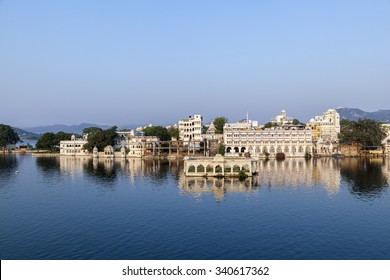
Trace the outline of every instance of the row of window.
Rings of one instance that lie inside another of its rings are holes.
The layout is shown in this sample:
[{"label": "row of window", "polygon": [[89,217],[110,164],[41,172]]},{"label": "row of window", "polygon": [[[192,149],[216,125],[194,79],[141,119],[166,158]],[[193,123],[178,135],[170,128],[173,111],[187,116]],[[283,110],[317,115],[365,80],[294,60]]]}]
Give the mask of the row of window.
[{"label": "row of window", "polygon": [[226,134],[226,136],[227,138],[232,137],[258,137],[256,138],[263,137],[295,137],[299,136],[300,137],[307,137],[312,135],[312,133],[303,133],[295,134],[297,133],[291,134],[286,133],[284,134],[271,134],[267,133],[257,134],[237,133],[238,134]]},{"label": "row of window", "polygon": [[70,154],[79,153],[85,153],[85,150],[63,150],[60,152],[65,153],[72,153]]},{"label": "row of window", "polygon": [[64,144],[60,146],[64,147],[62,148],[68,147],[66,148],[73,147],[80,147],[83,145],[79,144],[74,145],[72,144],[65,144],[67,145]]},{"label": "row of window", "polygon": [[302,141],[227,141],[224,143],[228,144],[232,144],[232,143],[236,144],[240,144],[245,145],[249,143],[250,144],[264,144],[262,145],[271,144],[291,144],[304,143],[311,144],[312,140],[308,141],[300,140]]}]

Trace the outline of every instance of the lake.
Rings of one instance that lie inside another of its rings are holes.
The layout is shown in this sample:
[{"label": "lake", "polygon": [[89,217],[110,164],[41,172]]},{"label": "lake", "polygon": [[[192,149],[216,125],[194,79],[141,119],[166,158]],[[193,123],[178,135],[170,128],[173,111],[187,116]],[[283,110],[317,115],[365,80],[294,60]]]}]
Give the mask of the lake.
[{"label": "lake", "polygon": [[236,179],[184,178],[182,160],[99,159],[64,157],[34,157],[30,155],[0,155],[0,259],[288,259],[390,259],[390,159],[339,159],[327,158],[307,160],[295,159],[261,161],[259,174],[242,182]]}]

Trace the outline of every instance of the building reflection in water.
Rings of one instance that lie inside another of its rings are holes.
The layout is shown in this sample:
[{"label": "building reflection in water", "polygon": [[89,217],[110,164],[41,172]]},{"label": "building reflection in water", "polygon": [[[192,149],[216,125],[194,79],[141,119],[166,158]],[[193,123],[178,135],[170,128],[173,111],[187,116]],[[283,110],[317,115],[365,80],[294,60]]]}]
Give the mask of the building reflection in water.
[{"label": "building reflection in water", "polygon": [[[47,162],[47,166],[51,164],[53,168],[56,168],[70,176],[74,177],[79,174],[84,174],[84,173],[98,181],[104,182],[116,180],[119,174],[122,174],[129,177],[130,181],[134,184],[136,177],[147,176],[153,179],[159,179],[166,178],[168,174],[171,174],[177,178],[182,171],[183,162],[176,159],[170,160],[145,160],[138,158],[129,158],[125,159],[121,158],[102,158],[76,157],[56,157],[48,161],[48,159],[42,158],[42,162]],[[52,160],[58,160],[59,168],[55,163],[54,166]]]},{"label": "building reflection in water", "polygon": [[343,160],[341,163],[341,173],[346,182],[351,193],[359,198],[366,199],[370,199],[378,197],[382,194],[382,192],[388,189],[390,181],[389,170],[389,158],[349,158]]},{"label": "building reflection in water", "polygon": [[340,187],[341,179],[339,160],[328,157],[326,158],[320,158],[311,160],[307,160],[302,158],[293,159],[289,159],[282,161],[273,160],[260,162],[260,170],[258,175],[259,184],[263,186],[284,187],[292,187],[294,188],[299,186],[310,187],[317,185],[322,185],[327,191],[329,195],[337,193]]},{"label": "building reflection in water", "polygon": [[232,178],[219,179],[215,178],[199,178],[185,177],[183,171],[183,162],[177,159],[167,160],[148,160],[136,158],[122,159],[95,159],[84,157],[56,157],[52,158],[37,158],[37,166],[46,173],[56,169],[65,172],[71,176],[75,176],[79,173],[84,173],[95,181],[102,183],[113,182],[120,176],[126,176],[134,184],[137,177],[145,176],[162,182],[169,176],[178,180],[181,194],[189,194],[195,196],[199,196],[205,193],[213,193],[217,199],[222,199],[226,193],[252,193],[260,187],[285,188],[307,187],[305,188],[323,187],[330,196],[339,193],[341,184],[346,184],[351,193],[358,196],[368,196],[372,194],[376,195],[388,187],[390,180],[390,159],[365,159],[347,158],[343,159],[327,158],[321,158],[309,160],[301,159],[288,159],[283,161],[271,160],[259,161],[259,174],[242,182]]},{"label": "building reflection in water", "polygon": [[183,194],[187,194],[198,195],[204,193],[213,193],[217,199],[222,199],[225,193],[244,192],[252,192],[260,186],[264,186],[276,188],[288,188],[305,187],[310,188],[317,185],[323,186],[330,195],[336,194],[340,190],[341,178],[339,160],[332,158],[322,158],[313,160],[297,159],[288,159],[284,161],[270,160],[259,161],[259,174],[242,182],[237,179],[229,178],[222,179],[212,178],[203,178],[185,177],[184,174],[180,177],[179,186]]},{"label": "building reflection in water", "polygon": [[250,178],[241,181],[235,178],[216,178],[194,177],[187,177],[183,174],[179,179],[179,186],[181,194],[186,195],[191,195],[196,197],[200,197],[203,193],[212,193],[217,200],[222,200],[226,193],[250,193],[254,191],[258,188],[257,176]]}]

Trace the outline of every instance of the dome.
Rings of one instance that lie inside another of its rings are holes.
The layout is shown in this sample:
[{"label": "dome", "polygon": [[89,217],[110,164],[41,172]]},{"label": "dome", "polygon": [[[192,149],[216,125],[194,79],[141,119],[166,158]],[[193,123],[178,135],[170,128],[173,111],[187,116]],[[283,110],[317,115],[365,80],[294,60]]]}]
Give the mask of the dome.
[{"label": "dome", "polygon": [[113,147],[110,145],[109,145],[105,147],[104,150],[105,153],[113,153],[114,151]]}]

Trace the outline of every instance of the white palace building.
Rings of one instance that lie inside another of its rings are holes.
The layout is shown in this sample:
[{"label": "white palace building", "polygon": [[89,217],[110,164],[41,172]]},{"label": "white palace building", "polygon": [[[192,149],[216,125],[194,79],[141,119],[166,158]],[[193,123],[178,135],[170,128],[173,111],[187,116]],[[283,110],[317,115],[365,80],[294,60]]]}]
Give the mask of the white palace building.
[{"label": "white palace building", "polygon": [[248,152],[252,155],[257,156],[268,155],[271,157],[275,157],[277,153],[284,153],[286,157],[304,157],[307,153],[311,155],[313,151],[312,142],[312,132],[311,128],[301,128],[293,127],[287,128],[279,127],[263,129],[256,127],[250,127],[246,129],[234,128],[225,125],[224,132],[224,143],[226,150],[226,155],[235,155]]},{"label": "white palace building", "polygon": [[276,157],[277,154],[284,154],[285,157],[303,157],[308,154],[313,155],[313,134],[311,128],[300,125],[292,125],[293,118],[286,116],[286,113],[283,109],[280,114],[273,118],[271,122],[275,127],[267,128],[259,126],[257,121],[251,121],[247,119],[236,123],[227,123],[224,127],[224,143],[227,157],[245,153],[250,153],[251,156],[261,156]]},{"label": "white palace building", "polygon": [[330,109],[322,115],[314,118],[306,126],[301,124],[293,125],[293,117],[287,117],[286,111],[282,110],[279,115],[273,118],[271,122],[274,127],[266,128],[258,125],[257,121],[244,120],[236,123],[229,123],[224,126],[224,143],[227,155],[234,155],[248,152],[252,155],[275,157],[279,154],[283,153],[285,157],[302,157],[316,153],[321,154],[334,154],[338,141],[338,135],[340,131],[340,120],[339,115],[336,110]]}]

